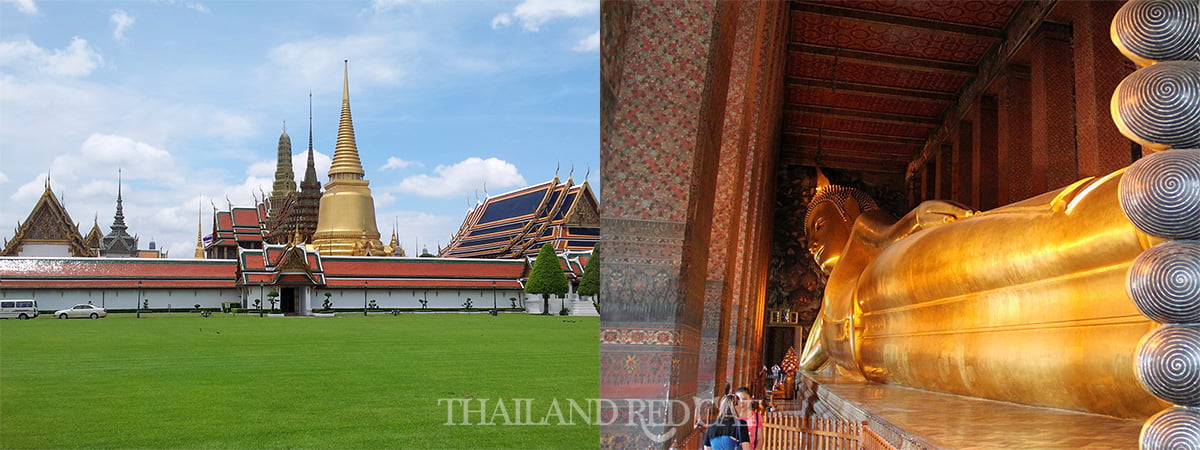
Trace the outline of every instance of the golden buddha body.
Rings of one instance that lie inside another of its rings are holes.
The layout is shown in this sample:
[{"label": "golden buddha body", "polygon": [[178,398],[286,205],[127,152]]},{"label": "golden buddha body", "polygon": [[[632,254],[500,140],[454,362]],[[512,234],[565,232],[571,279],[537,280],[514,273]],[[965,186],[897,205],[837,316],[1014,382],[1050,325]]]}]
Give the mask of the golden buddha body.
[{"label": "golden buddha body", "polygon": [[1065,188],[979,214],[945,202],[926,202],[893,224],[862,192],[824,185],[811,202],[805,224],[813,254],[829,279],[819,316],[801,358],[801,368],[815,370],[831,359],[842,374],[874,381],[999,400],[1130,417],[1149,417],[1139,438],[1141,448],[1194,448],[1200,445],[1200,245],[1200,29],[1200,7],[1195,0],[1127,0],[1114,19],[1109,33],[1120,52],[1142,67],[1122,80],[1113,95],[1110,111],[1121,134],[1157,152],[1105,177],[1085,179]]},{"label": "golden buddha body", "polygon": [[835,186],[822,188],[839,192],[815,197],[805,221],[811,249],[823,271],[829,275],[821,313],[800,365],[809,371],[821,367],[827,354],[843,374],[877,382],[1027,404],[1086,411],[1125,417],[1147,417],[1165,406],[1139,386],[1132,361],[1139,341],[1156,324],[1141,314],[1126,293],[1125,283],[1132,260],[1157,241],[1136,229],[1122,212],[1117,192],[1122,170],[1099,179],[1089,178],[1059,190],[986,212],[973,212],[948,202],[928,201],[894,223],[858,191]]}]

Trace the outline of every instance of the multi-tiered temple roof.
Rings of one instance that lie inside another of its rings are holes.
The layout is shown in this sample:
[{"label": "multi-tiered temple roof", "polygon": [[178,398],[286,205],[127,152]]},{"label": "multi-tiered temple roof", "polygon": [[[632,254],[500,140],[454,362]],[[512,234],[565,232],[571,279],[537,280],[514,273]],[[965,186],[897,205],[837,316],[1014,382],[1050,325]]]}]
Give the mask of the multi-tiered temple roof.
[{"label": "multi-tiered temple roof", "polygon": [[450,257],[497,258],[518,258],[536,255],[543,244],[549,242],[560,255],[566,251],[590,251],[599,240],[598,202],[587,181],[575,186],[570,178],[562,184],[556,176],[553,180],[489,198],[475,206],[468,214],[463,224],[448,246],[441,250],[440,256]]},{"label": "multi-tiered temple roof", "polygon": [[81,257],[94,256],[93,250],[86,245],[77,225],[71,219],[68,213],[53,192],[47,177],[44,192],[24,222],[19,223],[13,237],[6,242],[0,256],[62,256]]}]

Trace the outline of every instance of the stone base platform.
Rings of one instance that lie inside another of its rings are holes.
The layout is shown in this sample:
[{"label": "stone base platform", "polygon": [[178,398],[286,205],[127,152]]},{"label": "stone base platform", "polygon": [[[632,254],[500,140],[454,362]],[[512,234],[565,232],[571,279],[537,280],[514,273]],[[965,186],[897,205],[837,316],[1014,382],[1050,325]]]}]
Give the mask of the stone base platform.
[{"label": "stone base platform", "polygon": [[797,380],[799,393],[795,401],[780,405],[785,410],[791,409],[800,414],[868,422],[870,427],[899,449],[994,449],[1005,448],[1040,449],[1137,449],[1142,421],[1048,408],[1035,407],[887,385],[864,383],[829,373],[801,373]]}]

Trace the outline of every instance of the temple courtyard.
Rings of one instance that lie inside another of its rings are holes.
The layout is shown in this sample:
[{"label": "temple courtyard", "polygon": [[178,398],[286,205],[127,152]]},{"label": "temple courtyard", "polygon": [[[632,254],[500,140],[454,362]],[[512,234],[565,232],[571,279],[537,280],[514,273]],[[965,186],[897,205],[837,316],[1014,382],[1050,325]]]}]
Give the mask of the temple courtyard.
[{"label": "temple courtyard", "polygon": [[104,447],[109,448],[217,447],[368,448],[596,448],[598,426],[567,410],[570,400],[580,405],[598,397],[598,317],[461,314],[342,315],[332,318],[261,318],[255,315],[156,314],[137,319],[131,314],[115,314],[101,320],[58,320],[45,316],[29,321],[0,320],[0,448]]}]

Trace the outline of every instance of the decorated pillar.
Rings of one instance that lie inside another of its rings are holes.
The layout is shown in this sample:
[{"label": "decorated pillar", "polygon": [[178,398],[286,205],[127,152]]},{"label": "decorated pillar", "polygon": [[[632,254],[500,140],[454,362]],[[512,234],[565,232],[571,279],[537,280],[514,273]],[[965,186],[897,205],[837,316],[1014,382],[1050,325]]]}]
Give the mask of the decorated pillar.
[{"label": "decorated pillar", "polygon": [[1028,181],[1033,177],[1030,111],[1030,91],[1029,68],[1025,66],[1010,65],[996,84],[997,98],[997,178],[998,204],[1003,205],[1031,197],[1041,192],[1034,190]]},{"label": "decorated pillar", "polygon": [[601,215],[603,234],[602,288],[608,301],[601,305],[601,396],[607,400],[601,414],[608,424],[601,427],[601,445],[607,448],[665,448],[692,430],[691,406],[695,393],[715,190],[721,146],[737,8],[733,3],[709,1],[690,2],[610,1],[602,2],[602,58],[621,64],[602,69],[601,150],[605,202]]},{"label": "decorated pillar", "polygon": [[974,122],[972,141],[972,155],[971,200],[970,205],[979,210],[990,210],[999,206],[997,184],[1000,178],[997,173],[998,168],[997,149],[998,130],[997,125],[997,101],[995,96],[985,95],[980,98],[973,111]]},{"label": "decorated pillar", "polygon": [[950,134],[953,142],[952,169],[953,175],[951,199],[966,205],[972,205],[972,183],[973,157],[974,153],[973,146],[973,133],[974,123],[968,120],[960,120],[957,130]]},{"label": "decorated pillar", "polygon": [[1078,153],[1078,177],[1105,175],[1133,163],[1129,147],[1116,128],[1108,113],[1111,94],[1123,77],[1133,71],[1136,66],[1122,56],[1111,43],[1109,32],[1111,20],[1123,2],[1102,1],[1098,2],[1073,2],[1069,5],[1073,8],[1074,86],[1077,143]]},{"label": "decorated pillar", "polygon": [[952,198],[952,185],[953,175],[952,154],[953,146],[948,144],[943,144],[936,157],[937,176],[936,199],[948,199]]},{"label": "decorated pillar", "polygon": [[[717,169],[715,200],[716,205],[745,205],[745,171],[750,150],[749,146],[752,123],[757,119],[760,91],[756,88],[764,76],[759,59],[760,7],[736,3],[736,33],[732,57],[723,128],[720,159]],[[701,333],[701,349],[697,374],[697,395],[706,399],[724,393],[727,381],[729,354],[724,350],[739,330],[733,320],[731,308],[740,300],[727,289],[727,273],[737,252],[736,240],[743,228],[740,212],[745,208],[714,207],[706,275],[703,326]]]},{"label": "decorated pillar", "polygon": [[1074,117],[1072,52],[1069,27],[1045,22],[1034,37],[1031,53],[1031,90],[1030,113],[1032,128],[1032,172],[1029,180],[1033,193],[1040,193],[1060,188],[1077,180]]}]

